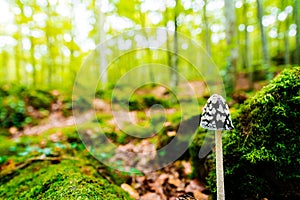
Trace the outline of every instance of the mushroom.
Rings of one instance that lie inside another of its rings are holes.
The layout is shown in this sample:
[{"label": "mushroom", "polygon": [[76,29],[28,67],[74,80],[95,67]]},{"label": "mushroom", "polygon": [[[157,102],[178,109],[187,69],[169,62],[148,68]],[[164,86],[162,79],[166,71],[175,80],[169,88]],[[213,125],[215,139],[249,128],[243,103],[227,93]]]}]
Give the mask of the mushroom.
[{"label": "mushroom", "polygon": [[229,111],[229,108],[225,101],[225,100],[221,95],[213,94],[208,100],[206,104],[203,108],[203,112],[201,118],[200,126],[206,129],[215,131],[216,154],[216,165],[217,187],[217,200],[225,200],[224,180],[223,163],[222,139],[222,130],[232,130],[234,127],[232,123]]}]

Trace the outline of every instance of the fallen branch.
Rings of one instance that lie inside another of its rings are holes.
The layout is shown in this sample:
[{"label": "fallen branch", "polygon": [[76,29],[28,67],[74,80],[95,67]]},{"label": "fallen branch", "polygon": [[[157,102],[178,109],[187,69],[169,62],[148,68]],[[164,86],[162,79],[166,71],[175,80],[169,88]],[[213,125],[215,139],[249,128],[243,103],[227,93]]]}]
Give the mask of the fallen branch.
[{"label": "fallen branch", "polygon": [[30,165],[31,164],[35,162],[46,161],[52,161],[52,162],[56,161],[60,162],[62,160],[79,160],[78,158],[72,157],[47,157],[43,154],[37,157],[34,157],[29,159],[24,162],[18,163],[13,169],[9,170],[4,170],[4,172],[0,173],[0,179],[1,179],[6,176],[10,175],[21,169],[23,169]]}]

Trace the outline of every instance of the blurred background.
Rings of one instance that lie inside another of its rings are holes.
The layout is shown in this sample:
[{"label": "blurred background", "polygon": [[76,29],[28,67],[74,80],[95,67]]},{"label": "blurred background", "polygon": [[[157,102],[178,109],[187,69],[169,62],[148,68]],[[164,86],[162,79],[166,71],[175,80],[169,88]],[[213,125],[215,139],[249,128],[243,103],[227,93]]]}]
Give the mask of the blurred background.
[{"label": "blurred background", "polygon": [[[128,30],[150,27],[155,28],[164,28],[174,32],[177,31],[189,37],[203,46],[219,68],[227,81],[227,85],[234,88],[237,81],[241,79],[246,80],[246,89],[254,88],[252,82],[258,79],[271,79],[276,71],[280,71],[284,66],[299,64],[300,33],[299,0],[272,1],[268,0],[238,0],[234,1],[212,0],[76,0],[0,0],[0,74],[2,83],[12,82],[38,88],[58,88],[67,90],[72,87],[75,76],[85,57],[96,48],[98,44]],[[160,63],[165,63],[171,66],[177,65],[183,68],[187,65],[181,58],[177,63],[173,63],[166,53],[159,57]],[[137,59],[143,62],[154,59],[151,52],[140,55]],[[125,63],[134,62],[128,59],[118,63],[118,68],[126,68]],[[117,78],[112,78],[108,75],[106,81],[113,83]],[[167,36],[176,42],[176,34],[171,34]],[[191,75],[190,79],[198,78]]]}]

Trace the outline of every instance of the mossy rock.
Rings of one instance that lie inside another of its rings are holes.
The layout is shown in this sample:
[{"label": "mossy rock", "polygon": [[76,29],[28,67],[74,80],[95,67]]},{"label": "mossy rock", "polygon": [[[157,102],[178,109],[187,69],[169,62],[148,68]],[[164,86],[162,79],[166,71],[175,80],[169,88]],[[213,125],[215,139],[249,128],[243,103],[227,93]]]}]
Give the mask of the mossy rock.
[{"label": "mossy rock", "polygon": [[[300,161],[299,157],[300,147],[300,139],[299,135],[300,123],[300,67],[295,67],[285,70],[254,96],[246,101],[239,111],[237,116],[233,117],[233,122],[236,129],[225,135],[223,143],[225,178],[225,186],[226,198],[231,199],[260,199],[264,198],[271,199],[300,199]],[[215,192],[215,172],[212,170],[208,181],[211,191]]]},{"label": "mossy rock", "polygon": [[116,200],[127,199],[131,199],[127,193],[117,186],[109,183],[107,180],[100,176],[92,166],[88,165],[82,165],[82,161],[74,160],[62,160],[60,163],[56,164],[46,161],[31,164],[31,165],[24,169],[17,171],[9,180],[5,179],[1,179],[0,194],[0,199],[97,199],[102,200],[112,199]]}]

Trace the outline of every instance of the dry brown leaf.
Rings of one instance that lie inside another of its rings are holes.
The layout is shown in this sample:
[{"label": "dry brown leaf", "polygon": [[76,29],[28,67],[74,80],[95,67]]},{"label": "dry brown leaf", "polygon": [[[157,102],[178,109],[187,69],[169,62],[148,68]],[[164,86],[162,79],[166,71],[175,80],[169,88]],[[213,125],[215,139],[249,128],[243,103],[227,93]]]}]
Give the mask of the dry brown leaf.
[{"label": "dry brown leaf", "polygon": [[180,179],[179,179],[173,175],[170,175],[168,181],[168,183],[177,187],[180,187],[182,183]]},{"label": "dry brown leaf", "polygon": [[140,200],[162,200],[160,196],[158,194],[149,192],[145,194],[146,195],[141,196]]},{"label": "dry brown leaf", "polygon": [[167,134],[170,138],[171,137],[176,136],[176,131],[168,131]]},{"label": "dry brown leaf", "polygon": [[187,187],[186,186],[185,192],[189,192],[200,191],[200,192],[204,190],[205,188],[198,180],[194,179],[195,180],[191,180]]},{"label": "dry brown leaf", "polygon": [[125,183],[123,183],[122,185],[121,183],[121,188],[127,192],[128,192],[131,197],[135,199],[139,199],[140,196],[139,195],[137,191],[129,185]]},{"label": "dry brown leaf", "polygon": [[195,192],[194,190],[194,194],[193,192],[195,198],[199,200],[208,200],[209,198],[209,196],[205,194],[204,194],[201,192],[197,190]]},{"label": "dry brown leaf", "polygon": [[14,135],[18,133],[19,132],[18,128],[13,126],[14,127],[10,127],[9,129],[9,133],[12,135]]},{"label": "dry brown leaf", "polygon": [[1,166],[1,171],[4,170],[10,171],[15,169],[16,166],[14,161],[12,160],[8,160],[6,164]]},{"label": "dry brown leaf", "polygon": [[185,174],[188,175],[192,173],[192,167],[191,163],[186,161],[182,161],[183,169]]}]

